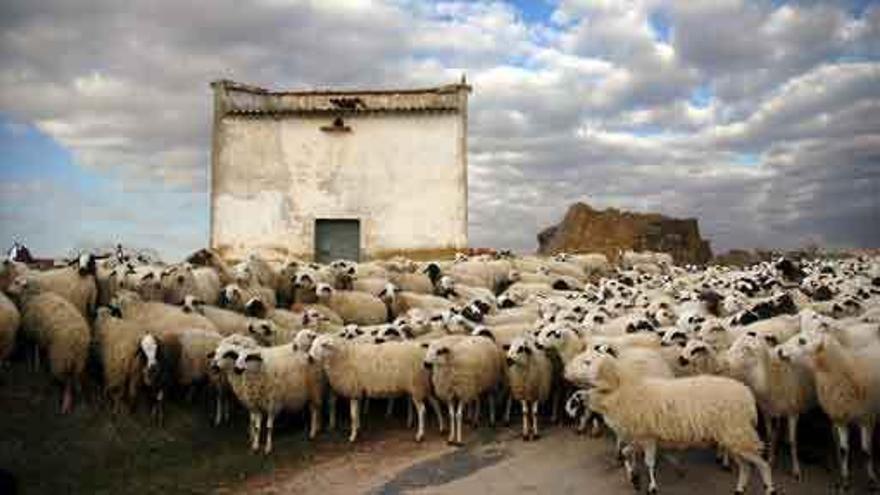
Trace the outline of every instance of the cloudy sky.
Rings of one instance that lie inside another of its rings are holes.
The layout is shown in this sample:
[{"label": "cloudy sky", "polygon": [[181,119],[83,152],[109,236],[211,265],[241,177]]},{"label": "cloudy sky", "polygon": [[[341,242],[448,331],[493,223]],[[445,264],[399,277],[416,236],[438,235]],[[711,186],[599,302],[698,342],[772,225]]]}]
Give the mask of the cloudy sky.
[{"label": "cloudy sky", "polygon": [[0,7],[0,244],[5,248],[16,235],[40,255],[63,254],[70,248],[121,241],[129,245],[155,247],[170,259],[207,243],[207,177],[210,151],[211,79],[227,78],[274,88],[422,86],[455,82],[465,73],[472,86],[469,157],[471,245],[534,250],[536,232],[558,220],[572,201],[697,218],[716,251],[737,247],[790,247],[813,241],[832,246],[880,246],[880,3],[861,1],[718,1],[600,0],[487,2],[327,0],[195,1],[163,0],[5,0]]}]

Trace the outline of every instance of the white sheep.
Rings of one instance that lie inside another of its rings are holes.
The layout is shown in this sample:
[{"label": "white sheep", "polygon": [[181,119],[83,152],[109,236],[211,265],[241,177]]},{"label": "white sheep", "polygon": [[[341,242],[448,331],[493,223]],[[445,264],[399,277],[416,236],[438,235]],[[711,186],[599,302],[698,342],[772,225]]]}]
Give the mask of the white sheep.
[{"label": "white sheep", "polygon": [[293,345],[288,344],[280,346],[257,349],[241,349],[234,366],[235,375],[228,377],[234,393],[250,412],[250,430],[251,450],[258,451],[264,420],[266,431],[264,450],[266,454],[271,453],[273,446],[273,433],[275,417],[283,410],[298,411],[308,403],[310,411],[309,439],[315,438],[320,428],[320,414],[323,397],[323,384],[320,368],[307,354],[293,350]]},{"label": "white sheep", "polygon": [[431,395],[430,373],[424,368],[425,349],[417,342],[390,342],[381,344],[357,343],[329,335],[322,335],[314,340],[309,355],[322,365],[331,388],[337,395],[350,399],[351,432],[348,441],[355,442],[360,428],[359,406],[361,398],[390,398],[402,395],[409,396],[417,412],[417,424],[416,441],[421,441],[424,435],[425,400]]},{"label": "white sheep", "polygon": [[799,417],[815,404],[816,398],[815,387],[811,374],[799,363],[781,359],[765,336],[749,330],[738,338],[726,353],[726,361],[730,375],[747,384],[754,393],[763,417],[769,441],[768,458],[772,465],[775,453],[776,437],[774,430],[774,421],[784,417],[787,421],[787,430],[792,462],[792,473],[796,478],[800,478],[801,472],[797,449],[797,425]]},{"label": "white sheep", "polygon": [[218,425],[228,420],[231,412],[231,402],[228,398],[232,393],[229,377],[234,370],[234,366],[239,354],[245,349],[255,349],[259,347],[258,343],[251,337],[235,334],[222,338],[214,350],[207,355],[211,362],[211,371],[217,387],[216,406],[214,424]]},{"label": "white sheep", "polygon": [[380,298],[366,293],[336,290],[326,283],[319,283],[316,290],[319,302],[333,311],[346,323],[353,323],[361,325],[373,325],[388,322],[388,309],[385,304]]},{"label": "white sheep", "polygon": [[23,334],[36,344],[38,352],[42,351],[46,353],[52,374],[63,386],[61,413],[66,414],[72,411],[74,388],[80,386],[83,378],[90,345],[91,335],[89,326],[82,314],[69,300],[52,291],[42,289],[41,285],[31,283],[29,278],[19,277],[8,288],[9,295],[16,299],[21,310],[21,325]]},{"label": "white sheep", "polygon": [[538,428],[538,410],[539,404],[547,401],[550,397],[553,380],[553,365],[551,360],[545,352],[536,346],[533,340],[519,337],[510,344],[506,357],[506,372],[507,382],[513,399],[519,401],[522,409],[522,435],[524,440],[537,439],[539,435]]},{"label": "white sheep", "polygon": [[856,422],[861,432],[861,445],[866,458],[866,468],[871,485],[876,485],[877,479],[873,464],[873,433],[877,415],[880,411],[880,346],[875,345],[860,349],[848,349],[841,344],[836,337],[827,333],[810,331],[798,334],[776,349],[779,358],[802,362],[813,372],[818,402],[834,425],[835,440],[839,453],[841,483],[845,488],[849,483],[849,425]]},{"label": "white sheep", "polygon": [[450,301],[441,297],[425,294],[421,294],[402,291],[393,285],[389,283],[380,295],[381,300],[387,305],[389,313],[392,319],[407,313],[412,309],[416,308],[429,311],[436,310],[445,310],[453,308],[454,304]]},{"label": "white sheep", "polygon": [[657,446],[694,447],[714,444],[732,455],[740,468],[735,491],[743,494],[749,478],[749,463],[754,464],[760,472],[767,493],[775,493],[769,464],[760,457],[762,444],[756,430],[757,410],[754,397],[746,386],[732,379],[707,375],[683,378],[650,378],[631,373],[613,356],[605,355],[594,361],[591,368],[589,402],[591,408],[604,416],[606,422],[620,438],[643,450],[648,472],[650,494],[657,491],[655,472]]},{"label": "white sheep", "polygon": [[[503,376],[502,363],[502,356],[495,344],[488,338],[471,336],[451,336],[440,338],[430,343],[424,358],[425,365],[431,369],[431,379],[436,397],[447,404],[450,420],[450,432],[448,440],[449,444],[462,445],[462,426],[464,405],[477,400],[480,395],[495,388]],[[492,408],[493,402],[490,401],[490,420],[494,420]]]}]

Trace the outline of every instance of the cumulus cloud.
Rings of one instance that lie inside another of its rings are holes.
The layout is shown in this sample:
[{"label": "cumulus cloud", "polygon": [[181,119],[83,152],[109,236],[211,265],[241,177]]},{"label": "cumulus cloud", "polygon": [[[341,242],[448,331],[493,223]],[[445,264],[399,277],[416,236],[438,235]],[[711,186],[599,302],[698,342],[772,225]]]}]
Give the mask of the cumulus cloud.
[{"label": "cumulus cloud", "polygon": [[[465,71],[474,88],[470,112],[470,230],[472,244],[534,249],[536,232],[558,220],[573,201],[697,217],[717,248],[740,246],[791,246],[813,238],[835,245],[880,244],[877,224],[880,150],[880,6],[855,7],[845,2],[562,0],[544,17],[506,2],[326,1],[264,0],[247,4],[230,0],[187,2],[156,1],[6,2],[0,23],[0,110],[12,121],[34,126],[70,151],[77,165],[92,174],[116,178],[100,194],[58,193],[59,205],[89,205],[78,232],[54,236],[56,241],[128,234],[174,255],[207,242],[207,174],[210,150],[211,80],[226,78],[272,87],[418,86],[456,81]],[[27,224],[27,215],[4,211],[2,232]],[[21,181],[18,188],[0,187],[0,200],[5,208],[14,192],[37,186]]]}]

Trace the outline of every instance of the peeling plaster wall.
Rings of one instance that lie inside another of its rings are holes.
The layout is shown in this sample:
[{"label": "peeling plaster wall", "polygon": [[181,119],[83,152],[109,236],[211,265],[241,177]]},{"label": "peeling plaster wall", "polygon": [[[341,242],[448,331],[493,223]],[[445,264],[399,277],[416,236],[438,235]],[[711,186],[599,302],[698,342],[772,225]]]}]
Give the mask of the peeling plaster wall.
[{"label": "peeling plaster wall", "polygon": [[457,112],[380,113],[350,115],[344,119],[351,132],[327,132],[320,129],[331,123],[333,117],[314,115],[245,117],[228,115],[215,122],[215,131],[212,203],[212,245],[231,257],[240,257],[254,249],[273,259],[290,255],[312,258],[314,249],[314,225],[317,218],[345,218],[361,220],[361,258],[368,258],[387,251],[397,251],[464,248],[467,244],[467,183],[465,147],[465,118]]}]

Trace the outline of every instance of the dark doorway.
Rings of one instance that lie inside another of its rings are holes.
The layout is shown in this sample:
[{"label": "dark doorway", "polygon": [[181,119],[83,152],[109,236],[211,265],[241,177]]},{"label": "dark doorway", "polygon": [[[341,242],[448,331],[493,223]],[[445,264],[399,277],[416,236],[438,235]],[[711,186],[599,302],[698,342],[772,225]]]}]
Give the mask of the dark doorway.
[{"label": "dark doorway", "polygon": [[360,245],[360,220],[340,219],[317,219],[315,227],[315,260],[320,263],[327,263],[339,259],[359,261]]}]

